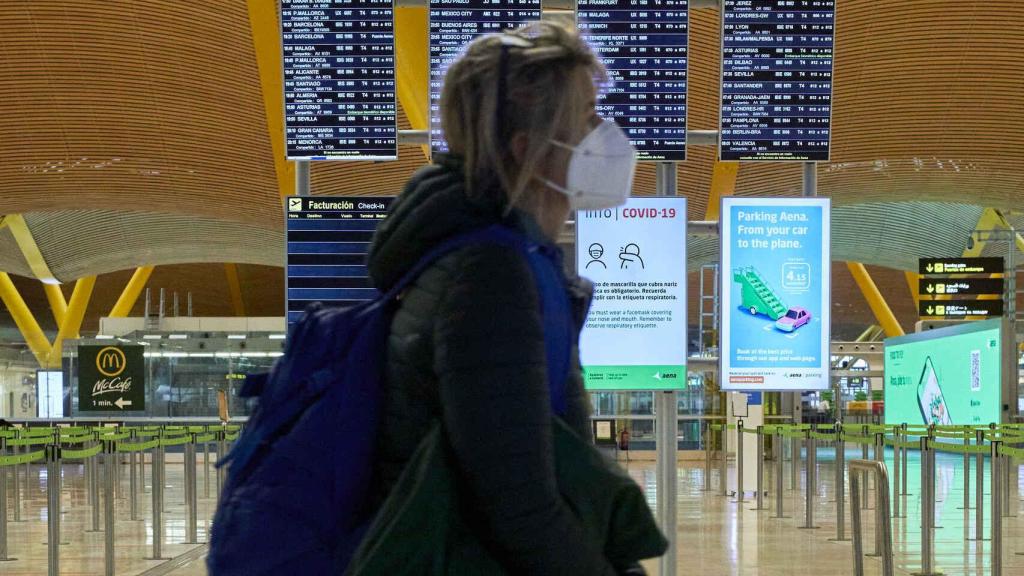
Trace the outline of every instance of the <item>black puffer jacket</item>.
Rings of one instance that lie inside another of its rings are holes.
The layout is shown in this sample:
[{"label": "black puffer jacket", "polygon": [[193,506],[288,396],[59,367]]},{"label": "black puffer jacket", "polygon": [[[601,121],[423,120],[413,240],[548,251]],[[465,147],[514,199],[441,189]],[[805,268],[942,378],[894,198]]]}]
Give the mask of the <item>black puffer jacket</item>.
[{"label": "black puffer jacket", "polygon": [[[527,260],[512,248],[484,245],[465,248],[444,257],[422,274],[403,296],[392,325],[386,367],[386,395],[379,438],[377,470],[383,500],[434,421],[441,421],[458,463],[470,508],[478,513],[480,535],[513,573],[564,575],[615,574],[602,555],[599,543],[586,541],[575,518],[558,494],[552,451],[551,420],[542,325],[535,282]],[[505,217],[500,202],[467,199],[461,168],[456,160],[445,158],[415,174],[374,237],[370,255],[370,273],[377,288],[389,288],[432,247],[454,235],[502,221],[541,242],[543,237],[535,220],[518,210]],[[569,424],[584,437],[590,437],[588,403],[582,383],[576,346],[567,391]],[[579,327],[589,304],[590,289],[579,280],[569,283]]]}]

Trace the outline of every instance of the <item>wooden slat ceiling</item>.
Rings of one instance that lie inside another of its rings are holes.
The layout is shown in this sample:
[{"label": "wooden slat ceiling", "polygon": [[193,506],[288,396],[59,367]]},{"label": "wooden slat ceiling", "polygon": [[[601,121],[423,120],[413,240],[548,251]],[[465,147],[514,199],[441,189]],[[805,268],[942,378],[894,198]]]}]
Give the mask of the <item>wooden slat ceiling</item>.
[{"label": "wooden slat ceiling", "polygon": [[[0,213],[25,213],[31,226],[38,226],[40,248],[62,280],[141,264],[230,261],[271,264],[279,261],[281,209],[246,3],[242,0],[191,1],[11,0],[0,2]],[[1024,211],[1024,31],[1024,2],[1013,0],[965,3],[948,0],[842,0],[838,2],[832,162],[819,166],[819,190],[848,212],[849,229],[837,224],[835,255],[878,264],[907,267],[920,247],[939,246],[959,251],[976,205]],[[716,129],[719,85],[719,14],[705,8],[691,13],[689,126],[693,129]],[[425,160],[419,146],[402,146],[399,161],[388,163],[316,163],[312,178],[314,193],[338,195],[394,194]],[[800,192],[800,167],[792,164],[743,164],[738,176],[738,195],[791,195]],[[690,199],[691,219],[704,219],[714,148],[690,147],[688,160],[679,165],[679,191]],[[0,231],[0,268],[20,275],[27,272],[6,231]],[[639,170],[635,193],[650,194],[654,188],[654,168],[647,164]],[[887,250],[897,229],[909,243],[904,250]],[[403,110],[399,124],[409,127]],[[714,242],[702,254],[711,257]]]}]

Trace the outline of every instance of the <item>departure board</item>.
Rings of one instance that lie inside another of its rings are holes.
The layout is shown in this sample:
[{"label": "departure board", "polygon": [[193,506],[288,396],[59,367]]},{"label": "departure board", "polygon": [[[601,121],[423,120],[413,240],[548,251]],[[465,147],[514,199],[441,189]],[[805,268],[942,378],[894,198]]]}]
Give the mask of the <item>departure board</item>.
[{"label": "departure board", "polygon": [[350,306],[373,299],[378,294],[369,280],[366,261],[371,239],[378,225],[385,217],[393,198],[385,197],[288,197],[286,211],[286,312],[289,325],[299,319],[308,305],[314,302],[321,302],[329,306]]},{"label": "departure board", "polygon": [[397,131],[395,85],[394,17],[392,0],[281,0],[281,20],[284,72],[286,153],[289,160],[393,160],[397,158]]},{"label": "departure board", "polygon": [[723,54],[721,91],[720,156],[722,160],[757,161],[828,161],[830,157],[830,140],[835,9],[835,0],[724,0],[722,19]]},{"label": "departure board", "polygon": [[516,28],[524,24],[541,20],[541,0],[429,0],[429,29],[430,77],[429,82],[431,141],[431,150],[435,152],[446,152],[448,148],[442,133],[440,103],[444,77],[450,64],[457,58],[467,44],[480,35]]},{"label": "departure board", "polygon": [[608,70],[611,82],[602,90],[597,107],[600,114],[615,121],[627,133],[638,152],[638,159],[650,161],[680,161],[685,159],[687,96],[688,0],[578,0],[578,24],[582,34],[595,49]]}]

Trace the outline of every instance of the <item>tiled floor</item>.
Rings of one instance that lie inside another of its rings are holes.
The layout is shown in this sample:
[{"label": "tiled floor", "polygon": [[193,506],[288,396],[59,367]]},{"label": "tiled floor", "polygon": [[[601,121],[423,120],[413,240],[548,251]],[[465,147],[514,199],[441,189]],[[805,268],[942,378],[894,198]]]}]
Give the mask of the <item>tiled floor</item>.
[{"label": "tiled floor", "polygon": [[[704,492],[703,462],[680,462],[679,471],[678,575],[800,576],[852,575],[852,543],[831,541],[836,537],[835,469],[832,449],[821,449],[819,457],[815,530],[799,529],[804,523],[804,475],[801,471],[798,491],[789,490],[791,466],[786,462],[783,498],[786,518],[775,518],[775,495],[771,490],[765,503],[769,510],[753,511],[754,502],[736,503],[734,498],[719,496],[717,463],[711,471],[712,492]],[[990,574],[990,541],[979,543],[965,539],[974,528],[975,510],[963,511],[963,459],[958,456],[940,454],[937,459],[935,567],[950,576]],[[82,465],[64,466],[63,524],[61,554],[61,575],[103,574],[103,533],[90,533],[92,514],[86,500]],[[29,488],[22,501],[22,523],[9,522],[9,551],[18,561],[0,564],[0,575],[46,574],[46,470],[32,467]],[[146,493],[138,498],[140,522],[129,520],[128,469],[122,467],[123,499],[117,499],[116,574],[140,574],[161,563],[143,559],[152,553],[150,470],[146,467]],[[182,462],[167,465],[164,556],[177,556],[191,551],[194,558],[168,572],[176,576],[205,576],[202,549],[185,543],[185,524]],[[920,569],[919,460],[912,452],[908,470],[907,517],[894,519],[896,574],[907,575]],[[1024,541],[1024,515],[1020,510],[1020,490],[1013,488],[1011,502],[1014,516],[1003,519],[1003,574],[1024,573]],[[204,543],[215,500],[205,498],[202,460],[198,467],[199,541]],[[647,491],[654,505],[655,476],[653,463],[631,463],[630,472]],[[865,551],[873,550],[873,511],[864,511]],[[865,558],[866,574],[881,574],[881,564],[876,558]],[[773,490],[774,464],[766,465],[766,486]],[[986,494],[984,527],[989,537],[989,502]],[[850,509],[847,501],[845,536],[850,538]],[[647,562],[650,574],[658,574],[657,562]],[[860,451],[850,449],[846,458],[860,458]],[[974,473],[971,469],[971,504],[974,500]],[[211,469],[211,497],[217,491]],[[892,453],[886,456],[891,471]]]}]

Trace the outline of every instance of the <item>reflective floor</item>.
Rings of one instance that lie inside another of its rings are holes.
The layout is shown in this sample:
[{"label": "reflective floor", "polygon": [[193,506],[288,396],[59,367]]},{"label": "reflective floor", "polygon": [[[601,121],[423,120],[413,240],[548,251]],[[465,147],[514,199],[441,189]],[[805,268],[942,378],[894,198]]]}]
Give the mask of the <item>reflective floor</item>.
[{"label": "reflective floor", "polygon": [[[766,510],[754,510],[753,489],[741,505],[733,496],[720,496],[718,463],[711,468],[711,492],[705,492],[704,462],[679,462],[678,575],[808,576],[853,574],[852,543],[837,541],[834,452],[824,447],[818,455],[818,478],[814,511],[816,529],[804,529],[806,472],[801,459],[797,490],[790,490],[792,463],[785,462],[783,500],[785,519],[775,517],[774,462],[765,464]],[[145,472],[145,492],[138,495],[138,522],[130,519],[128,466],[121,466],[122,492],[116,502],[116,574],[168,573],[177,576],[205,576],[203,547],[186,543],[183,464],[179,461],[168,463],[162,556],[181,559],[173,565],[146,559],[152,555],[151,478],[149,465]],[[951,575],[990,575],[991,541],[973,541],[977,510],[963,510],[964,464],[961,456],[939,454],[936,461],[936,498],[935,571]],[[65,465],[62,507],[61,575],[103,574],[103,532],[90,532],[93,514],[88,503],[82,465]],[[26,492],[22,467],[21,522],[13,522],[13,484],[8,477],[9,554],[19,560],[0,564],[0,575],[46,574],[46,471],[32,466]],[[905,575],[920,571],[920,463],[917,453],[909,454],[907,494],[900,503],[907,516],[893,519],[895,573]],[[1013,479],[1010,497],[1012,516],[1003,518],[1003,575],[1024,572],[1024,526],[1018,479]],[[199,542],[205,542],[215,500],[206,497],[202,455],[198,467]],[[632,462],[628,470],[648,492],[652,506],[655,502],[655,470],[652,462]],[[864,550],[869,553],[874,549],[874,510],[863,510]],[[985,539],[990,539],[989,473],[986,464],[983,526]],[[881,574],[881,562],[876,558],[865,558],[865,574]],[[970,506],[975,505],[975,471],[972,459],[970,474]],[[851,538],[849,498],[847,483],[845,538]],[[848,449],[846,459],[861,458],[861,450]],[[216,479],[211,467],[210,496],[215,496]],[[659,574],[657,561],[645,564],[651,574]],[[892,452],[885,457],[892,474]],[[873,506],[874,491],[870,490],[868,503]],[[730,478],[736,473],[730,462]]]}]

